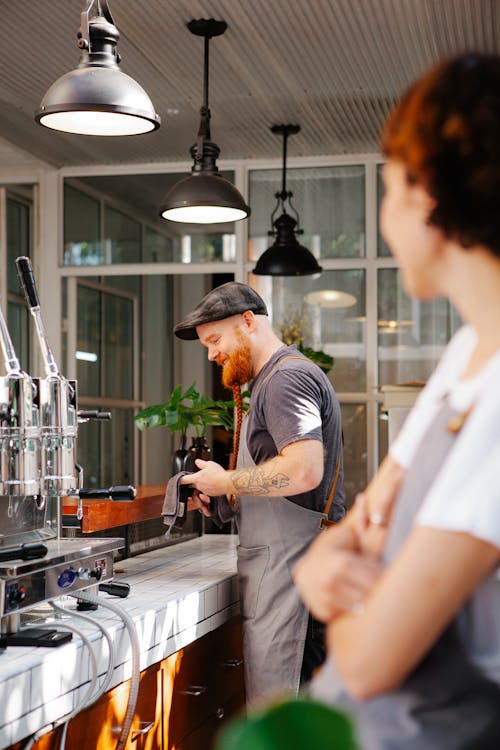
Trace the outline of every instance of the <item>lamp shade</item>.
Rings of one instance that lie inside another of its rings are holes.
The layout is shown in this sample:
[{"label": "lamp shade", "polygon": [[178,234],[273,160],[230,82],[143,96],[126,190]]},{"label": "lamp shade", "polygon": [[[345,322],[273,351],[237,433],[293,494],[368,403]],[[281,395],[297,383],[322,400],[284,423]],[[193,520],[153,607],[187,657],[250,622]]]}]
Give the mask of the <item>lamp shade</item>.
[{"label": "lamp shade", "polygon": [[273,222],[276,229],[276,238],[274,244],[261,255],[253,271],[257,275],[284,276],[299,276],[319,274],[322,270],[313,254],[305,247],[299,244],[294,229],[297,223],[293,217],[288,214],[284,213]]},{"label": "lamp shade", "polygon": [[164,218],[175,222],[201,224],[212,224],[236,221],[244,218],[249,215],[250,209],[245,203],[244,199],[234,185],[218,173],[209,173],[198,171],[181,180],[173,186],[167,194],[160,209],[160,213]]},{"label": "lamp shade", "polygon": [[211,38],[222,35],[227,29],[226,22],[213,19],[194,19],[187,24],[189,31],[196,35],[204,37],[204,70],[203,101],[200,111],[200,124],[196,142],[190,149],[193,165],[191,175],[181,180],[170,189],[160,206],[160,216],[168,220],[180,223],[205,224],[214,224],[238,221],[250,215],[250,209],[243,197],[234,185],[219,174],[216,162],[220,152],[219,146],[211,140],[210,129],[211,114],[208,104],[209,56],[209,42]]},{"label": "lamp shade", "polygon": [[87,135],[96,135],[111,136],[140,134],[159,128],[160,120],[148,95],[137,82],[118,68],[84,66],[69,72],[58,79],[48,90],[35,114],[35,119],[41,124],[54,130]]},{"label": "lamp shade", "polygon": [[[135,80],[120,70],[116,48],[119,34],[108,11],[107,17],[97,15],[88,22],[88,39],[79,38],[79,46],[82,52],[79,66],[56,80],[48,90],[35,114],[35,120],[45,126],[55,130],[86,135],[114,136],[140,134],[157,129],[161,121],[148,95]],[[106,9],[108,5],[101,0]]]},{"label": "lamp shade", "polygon": [[356,297],[353,295],[342,291],[326,289],[324,290],[320,290],[312,291],[305,295],[304,299],[307,304],[324,308],[343,308],[350,307],[356,304]]}]

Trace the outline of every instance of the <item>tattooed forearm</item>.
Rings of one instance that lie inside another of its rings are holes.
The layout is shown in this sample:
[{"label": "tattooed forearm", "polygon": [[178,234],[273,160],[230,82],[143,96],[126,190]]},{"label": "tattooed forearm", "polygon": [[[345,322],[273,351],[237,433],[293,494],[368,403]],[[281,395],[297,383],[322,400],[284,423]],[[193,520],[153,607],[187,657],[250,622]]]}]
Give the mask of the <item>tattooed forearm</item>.
[{"label": "tattooed forearm", "polygon": [[231,478],[234,489],[236,495],[252,495],[256,496],[267,495],[272,491],[281,489],[287,487],[290,483],[290,477],[280,471],[276,471],[273,462],[268,462],[265,467],[266,468],[257,466],[249,468],[243,468],[231,472]]}]

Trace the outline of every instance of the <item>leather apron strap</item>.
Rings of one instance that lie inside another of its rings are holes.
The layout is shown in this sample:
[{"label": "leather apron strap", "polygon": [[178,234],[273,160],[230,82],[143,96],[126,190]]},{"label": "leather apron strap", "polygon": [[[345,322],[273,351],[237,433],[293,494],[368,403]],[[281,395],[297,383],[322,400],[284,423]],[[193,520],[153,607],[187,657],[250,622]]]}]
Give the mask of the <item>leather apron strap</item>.
[{"label": "leather apron strap", "polygon": [[338,480],[340,470],[341,454],[339,453],[337,461],[336,469],[326,504],[324,509],[325,517],[321,518],[319,525],[320,530],[328,527],[334,525],[335,522],[328,519],[328,515],[333,501],[336,488]]}]

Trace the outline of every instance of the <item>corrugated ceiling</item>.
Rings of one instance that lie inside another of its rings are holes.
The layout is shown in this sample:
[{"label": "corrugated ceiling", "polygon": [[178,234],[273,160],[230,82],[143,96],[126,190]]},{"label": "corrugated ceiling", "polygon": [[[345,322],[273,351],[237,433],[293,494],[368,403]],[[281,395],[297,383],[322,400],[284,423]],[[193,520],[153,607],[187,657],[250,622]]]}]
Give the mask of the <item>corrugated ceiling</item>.
[{"label": "corrugated ceiling", "polygon": [[299,122],[303,129],[290,146],[290,155],[297,156],[377,152],[377,137],[383,120],[393,102],[411,80],[435,60],[461,50],[500,51],[500,0],[108,0],[120,36],[119,49],[122,59],[121,69],[143,84],[162,118],[162,128],[153,134],[115,139],[65,135],[46,130],[33,122],[33,113],[51,82],[78,64],[76,37],[84,0],[1,0],[0,136],[56,166],[132,162],[185,161],[195,136],[202,93],[203,40],[190,34],[184,24],[192,18],[213,17],[228,22],[228,31],[210,44],[210,105],[212,113],[212,135],[225,159],[280,157],[280,146],[268,128],[274,122]]}]

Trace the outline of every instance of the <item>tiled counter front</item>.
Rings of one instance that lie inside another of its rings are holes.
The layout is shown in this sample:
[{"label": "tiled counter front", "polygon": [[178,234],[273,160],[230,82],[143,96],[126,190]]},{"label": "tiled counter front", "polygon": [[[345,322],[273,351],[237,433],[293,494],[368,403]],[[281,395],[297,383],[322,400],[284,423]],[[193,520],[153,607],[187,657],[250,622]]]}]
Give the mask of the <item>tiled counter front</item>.
[{"label": "tiled counter front", "polygon": [[[122,599],[99,593],[103,601],[110,600],[122,608],[133,618],[139,637],[141,653],[141,671],[191,643],[221,625],[239,612],[239,601],[236,577],[236,551],[237,537],[230,535],[206,535],[199,538],[122,561],[117,566],[125,572],[115,575],[115,580],[125,580],[131,587],[128,598]],[[80,702],[89,684],[89,657],[87,648],[75,634],[69,644],[54,648],[8,647],[0,656],[0,750],[28,736],[72,711]],[[106,627],[112,637],[115,649],[115,668],[111,688],[130,678],[131,652],[128,634],[121,620],[107,609],[100,607],[97,611],[86,613]],[[104,676],[108,663],[108,646],[101,633],[93,626],[73,617],[69,620],[88,636],[96,653],[99,670]],[[68,607],[75,609],[76,601],[71,600]]]}]

